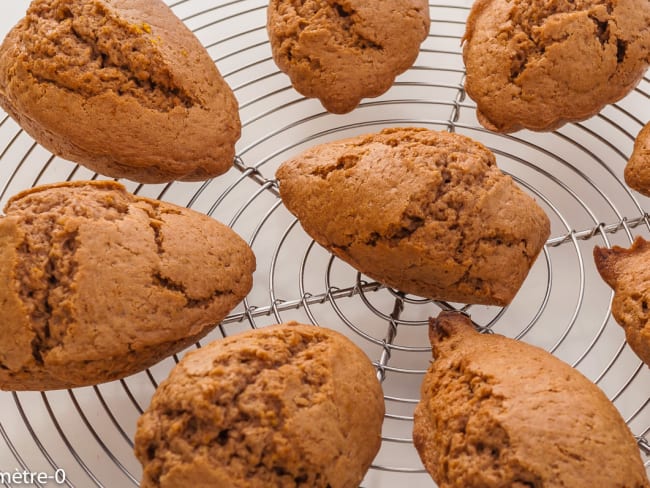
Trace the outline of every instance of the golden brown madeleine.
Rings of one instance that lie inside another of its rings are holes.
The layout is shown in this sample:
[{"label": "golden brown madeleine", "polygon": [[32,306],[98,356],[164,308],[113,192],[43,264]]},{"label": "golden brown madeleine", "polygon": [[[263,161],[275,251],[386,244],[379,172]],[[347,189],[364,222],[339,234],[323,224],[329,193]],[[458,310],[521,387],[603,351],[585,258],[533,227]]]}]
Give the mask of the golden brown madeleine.
[{"label": "golden brown madeleine", "polygon": [[270,487],[357,488],[380,447],[384,405],[382,391],[374,369],[367,356],[347,338],[329,329],[292,322],[250,331],[219,340],[185,356],[158,388],[149,407],[139,420],[135,438],[135,452],[144,469],[141,487],[179,488],[198,487],[266,488]]},{"label": "golden brown madeleine", "polygon": [[493,153],[479,143],[463,135],[412,128],[397,128],[316,146],[281,165],[276,175],[280,183],[280,194],[287,208],[297,216],[306,232],[322,245],[360,271],[381,282],[405,292],[430,298],[457,302],[505,305],[511,301],[523,282],[550,233],[549,221],[543,210],[508,177],[498,169]]},{"label": "golden brown madeleine", "polygon": [[430,322],[430,335],[434,358],[422,384],[421,399],[415,411],[413,436],[415,445],[426,468],[440,488],[493,488],[511,487],[578,488],[611,487],[650,488],[637,443],[618,411],[599,388],[576,370],[542,349],[496,334],[479,334],[467,317],[461,314],[444,312]]},{"label": "golden brown madeleine", "polygon": [[646,196],[650,196],[650,123],[648,123],[642,129],[636,137],[633,152],[625,168],[624,176],[626,182],[630,187]]},{"label": "golden brown madeleine", "polygon": [[637,85],[650,63],[650,2],[645,0],[476,0],[468,19],[464,39],[463,56],[467,73],[465,85],[467,93],[477,104],[477,115],[481,124],[494,131],[510,132],[525,128],[541,131],[552,130],[567,122],[583,120],[595,115],[606,105],[622,98]]},{"label": "golden brown madeleine", "polygon": [[90,385],[120,378],[139,371],[188,346],[209,332],[243,299],[251,288],[255,259],[248,245],[228,227],[200,213],[170,204],[133,195],[115,182],[76,182],[39,187],[22,193],[10,200],[0,221],[0,330],[6,340],[0,341],[0,388],[11,390],[44,390]]},{"label": "golden brown madeleine", "polygon": [[289,0],[271,0],[268,7],[267,26],[274,60],[280,69],[288,75],[295,89],[304,96],[317,98],[328,111],[339,114],[349,112],[357,106],[362,98],[379,96],[389,89],[397,76],[412,66],[420,52],[420,45],[427,37],[430,25],[429,6],[427,0],[308,0],[300,2]]},{"label": "golden brown madeleine", "polygon": [[241,134],[238,104],[231,89],[222,78],[210,56],[193,34],[161,0],[33,0],[25,16],[6,37],[0,48],[0,104],[29,134],[50,151],[102,174],[149,183],[177,180],[203,180],[225,172],[232,166],[235,143]]},{"label": "golden brown madeleine", "polygon": [[597,268],[602,278],[614,291],[614,296],[612,304],[612,314],[616,321],[624,328],[627,342],[633,350],[646,364],[650,365],[650,312],[649,308],[650,300],[650,243],[638,236],[628,250],[615,245],[612,249],[598,247],[594,248],[594,257]]}]

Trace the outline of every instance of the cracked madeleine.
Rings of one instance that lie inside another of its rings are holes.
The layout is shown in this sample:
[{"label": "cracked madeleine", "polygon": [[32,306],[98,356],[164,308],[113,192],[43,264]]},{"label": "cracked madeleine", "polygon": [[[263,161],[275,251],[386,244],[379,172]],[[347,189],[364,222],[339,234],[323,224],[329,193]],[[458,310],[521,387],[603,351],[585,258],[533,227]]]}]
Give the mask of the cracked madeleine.
[{"label": "cracked madeleine", "polygon": [[379,281],[402,291],[429,298],[456,302],[505,305],[511,301],[523,282],[550,233],[550,223],[544,211],[507,176],[498,169],[493,153],[482,145],[463,135],[412,128],[396,128],[314,147],[281,165],[277,172],[281,196],[287,208],[297,216],[306,232],[322,245],[358,270]]},{"label": "cracked madeleine", "polygon": [[380,447],[384,405],[381,387],[371,362],[359,348],[344,336],[327,328],[304,325],[291,322],[250,331],[215,341],[185,356],[156,390],[149,407],[139,419],[135,436],[135,452],[143,467],[142,488],[229,487],[238,488],[300,487],[321,488],[357,488]]},{"label": "cracked madeleine", "polygon": [[46,390],[91,385],[120,378],[144,369],[199,340],[224,318],[245,296],[251,288],[255,259],[248,245],[228,227],[192,210],[130,194],[120,184],[113,182],[75,182],[40,187],[21,193],[10,200],[0,221],[0,330],[5,338],[0,344],[0,388],[7,390]]},{"label": "cracked madeleine", "polygon": [[524,128],[541,131],[552,130],[567,122],[583,120],[595,115],[606,105],[622,98],[638,84],[650,63],[650,2],[646,0],[476,0],[468,18],[464,40],[463,55],[467,74],[465,84],[467,93],[477,104],[477,115],[481,124],[494,131],[513,132]]},{"label": "cracked madeleine", "polygon": [[641,130],[636,137],[633,151],[625,168],[624,176],[627,184],[632,188],[646,196],[650,196],[650,121]]},{"label": "cracked madeleine", "polygon": [[159,0],[33,0],[24,18],[8,34],[0,49],[0,105],[37,141],[55,154],[84,165],[104,175],[149,183],[177,180],[204,180],[225,172],[232,166],[235,146],[241,131],[237,101],[207,52],[190,30]]},{"label": "cracked madeleine", "polygon": [[418,56],[421,44],[426,38],[430,29],[429,6],[427,0],[309,0],[298,2],[291,0],[271,0],[267,12],[267,25],[274,61],[282,71],[288,74],[295,89],[305,96],[318,98],[327,111],[334,113],[346,113],[354,109],[362,98],[379,96],[391,87],[396,76],[410,68]]},{"label": "cracked madeleine", "polygon": [[507,487],[582,488],[605,487],[650,488],[637,443],[619,412],[600,389],[579,372],[544,350],[497,334],[478,334],[468,317],[458,313],[444,312],[429,321],[434,360],[425,376],[421,391],[421,399],[414,412],[413,441],[425,466],[440,488],[496,488]]},{"label": "cracked madeleine", "polygon": [[604,281],[615,291],[612,303],[612,314],[616,321],[623,327],[628,344],[641,360],[650,366],[650,243],[641,237],[637,237],[629,249],[615,246],[610,249],[596,246],[593,252],[596,267]]}]

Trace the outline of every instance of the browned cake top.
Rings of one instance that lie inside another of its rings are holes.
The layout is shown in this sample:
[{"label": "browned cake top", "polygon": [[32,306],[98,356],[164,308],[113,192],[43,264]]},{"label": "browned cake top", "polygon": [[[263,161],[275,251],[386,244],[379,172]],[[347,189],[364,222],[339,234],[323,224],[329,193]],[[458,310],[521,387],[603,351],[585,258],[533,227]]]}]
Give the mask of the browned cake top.
[{"label": "browned cake top", "polygon": [[161,49],[162,39],[154,35],[152,27],[148,23],[121,16],[106,3],[101,1],[79,2],[34,2],[26,19],[21,37],[23,44],[22,49],[30,55],[29,73],[37,80],[43,83],[50,83],[88,98],[107,92],[118,93],[123,96],[136,98],[142,105],[155,110],[167,111],[179,105],[190,107],[196,103],[200,104],[196,87],[185,87],[172,68],[165,60]]},{"label": "browned cake top", "polygon": [[255,258],[245,242],[225,225],[191,210],[129,194],[121,184],[110,182],[79,182],[40,187],[21,193],[10,200],[0,221],[0,302],[3,316],[2,331],[13,339],[0,343],[0,387],[4,389],[49,389],[100,383],[139,371],[193,342],[213,328],[251,289]]},{"label": "browned cake top", "polygon": [[497,334],[478,334],[468,318],[457,313],[443,313],[430,323],[434,360],[422,384],[421,401],[415,410],[414,441],[426,468],[441,488],[505,487],[584,488],[599,486],[617,486],[633,488],[650,487],[635,439],[618,411],[598,387],[573,368],[541,349]]},{"label": "browned cake top", "polygon": [[203,348],[186,356],[158,388],[148,409],[138,422],[135,450],[144,467],[142,487],[163,487],[167,488],[228,486],[240,488],[305,487],[357,488],[379,448],[384,405],[380,386],[371,363],[361,350],[343,336],[328,329],[292,323],[267,327],[215,341]]},{"label": "browned cake top", "polygon": [[196,37],[161,0],[34,0],[23,19],[11,30],[0,47],[0,105],[33,137],[50,151],[108,176],[123,177],[146,183],[180,180],[200,180],[223,173],[232,166],[235,143],[241,134],[237,101],[207,52]]},{"label": "browned cake top", "polygon": [[430,25],[428,1],[424,0],[308,0],[300,2],[289,0],[270,0],[267,25],[274,59],[280,69],[288,74],[296,90],[306,96],[319,98],[325,108],[334,113],[345,113],[355,108],[363,97],[376,97],[390,88],[396,76],[410,67],[419,53],[420,45],[428,35]]},{"label": "browned cake top", "polygon": [[494,155],[483,145],[463,135],[413,128],[396,128],[314,147],[282,164],[277,172],[282,199],[289,210],[298,217],[303,227],[315,240],[370,277],[406,292],[430,298],[470,303],[507,304],[512,300],[550,233],[549,221],[543,210],[497,168]]},{"label": "browned cake top", "polygon": [[637,84],[650,63],[650,3],[646,0],[477,0],[468,18],[464,41],[464,59],[467,71],[466,84],[467,93],[477,102],[479,121],[489,129],[506,132],[527,128],[535,130],[551,130],[569,121],[583,120],[597,113],[607,104],[622,98]]}]

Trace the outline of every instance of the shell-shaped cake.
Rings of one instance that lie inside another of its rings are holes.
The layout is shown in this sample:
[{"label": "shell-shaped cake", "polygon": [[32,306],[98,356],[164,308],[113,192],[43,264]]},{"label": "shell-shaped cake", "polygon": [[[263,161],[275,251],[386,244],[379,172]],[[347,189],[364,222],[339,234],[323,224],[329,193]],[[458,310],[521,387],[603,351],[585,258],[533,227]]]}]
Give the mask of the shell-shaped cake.
[{"label": "shell-shaped cake", "polygon": [[420,404],[415,408],[413,437],[416,448],[426,468],[440,488],[498,488],[502,487],[587,488],[599,486],[646,488],[650,486],[636,441],[618,410],[598,387],[578,371],[543,349],[497,334],[479,334],[470,319],[460,313],[444,312],[430,322],[430,335],[434,359],[423,381]]},{"label": "shell-shaped cake", "polygon": [[637,237],[630,248],[623,248],[617,245],[611,248],[595,247],[593,253],[596,266],[602,278],[614,290],[614,296],[612,302],[612,314],[615,319],[624,329],[627,342],[632,349],[646,364],[650,366],[650,243],[641,237]]},{"label": "shell-shaped cake", "polygon": [[404,292],[429,298],[456,302],[504,305],[510,303],[522,284],[550,233],[549,219],[538,204],[497,167],[494,154],[480,143],[459,134],[415,128],[396,128],[314,147],[283,163],[277,171],[281,197],[286,206],[299,220],[304,230],[320,244],[357,269],[374,279]]},{"label": "shell-shaped cake", "polygon": [[12,198],[5,207],[6,216],[0,218],[0,330],[5,340],[0,341],[0,388],[7,390],[44,390],[90,385],[121,378],[144,369],[192,344],[210,331],[244,298],[251,288],[255,259],[248,245],[230,228],[200,213],[164,202],[136,196],[126,192],[122,185],[112,182],[75,182],[34,188]]},{"label": "shell-shaped cake", "polygon": [[99,173],[116,178],[128,178],[145,184],[178,180],[204,180],[225,172],[232,166],[235,152],[234,146],[240,135],[241,127],[237,101],[206,50],[195,36],[162,0],[34,0],[23,19],[11,30],[0,47],[0,105],[38,142],[55,154],[83,165]]},{"label": "shell-shaped cake", "polygon": [[218,340],[186,355],[157,389],[149,407],[139,420],[135,438],[135,453],[143,465],[142,488],[226,487],[249,488],[285,487],[342,488],[358,488],[380,446],[382,424],[385,407],[381,387],[369,358],[353,342],[334,330],[291,322],[249,331]]},{"label": "shell-shaped cake", "polygon": [[288,75],[294,88],[304,96],[318,98],[327,111],[338,114],[352,111],[363,98],[377,97],[387,91],[393,84],[396,77],[413,65],[420,51],[420,45],[426,39],[430,27],[429,6],[427,0],[344,0],[335,2],[327,0],[310,0],[299,2],[288,0],[271,0],[268,7],[267,26],[274,60],[278,67]]},{"label": "shell-shaped cake", "polygon": [[466,26],[464,37],[463,56],[466,68],[465,87],[468,95],[476,102],[478,119],[486,128],[500,132],[511,132],[525,128],[540,131],[550,131],[568,122],[584,120],[598,113],[606,105],[617,101],[629,93],[639,82],[650,64],[650,3],[646,0],[477,0],[473,5]]}]

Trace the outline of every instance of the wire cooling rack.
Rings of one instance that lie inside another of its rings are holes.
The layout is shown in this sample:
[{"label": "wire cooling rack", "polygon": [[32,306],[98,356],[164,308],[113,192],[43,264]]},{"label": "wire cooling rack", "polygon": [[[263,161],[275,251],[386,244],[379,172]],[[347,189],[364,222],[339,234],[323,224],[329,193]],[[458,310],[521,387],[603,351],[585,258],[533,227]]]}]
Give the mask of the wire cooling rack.
[{"label": "wire cooling rack", "polygon": [[[637,234],[650,238],[649,200],[627,189],[621,174],[637,133],[650,116],[650,80],[646,77],[628,97],[586,122],[567,125],[555,132],[538,134],[526,131],[501,136],[484,130],[476,121],[473,102],[463,92],[464,71],[460,43],[471,0],[458,0],[430,4],[432,27],[414,67],[398,78],[393,88],[380,98],[365,101],[350,115],[327,115],[317,101],[302,98],[273,63],[265,29],[266,1],[184,0],[169,4],[205,45],[239,99],[243,129],[233,170],[208,182],[145,186],[124,181],[131,192],[191,207],[230,225],[251,244],[258,261],[254,287],[248,297],[202,342],[291,319],[338,329],[357,343],[374,362],[384,390],[386,409],[382,447],[362,485],[367,488],[436,486],[423,469],[411,440],[412,416],[423,375],[430,361],[426,320],[443,309],[464,307],[460,304],[436,303],[389,289],[360,274],[313,243],[280,202],[273,173],[281,162],[314,144],[395,126],[418,126],[461,133],[481,141],[496,153],[498,164],[541,204],[552,221],[552,234],[519,294],[508,308],[479,306],[465,307],[475,322],[498,332],[542,347],[576,367],[602,388],[621,413],[636,436],[646,466],[650,471],[650,372],[624,343],[624,334],[610,315],[611,292],[598,276],[591,255],[594,245],[628,245]],[[136,487],[142,470],[132,453],[135,422],[178,357],[172,357],[146,371],[123,380],[94,387],[43,393],[0,393],[0,472],[45,473],[50,479],[32,486],[59,484],[70,487]],[[13,120],[0,113],[0,204],[22,189],[56,181],[102,178],[86,169],[51,155],[24,133]],[[2,34],[23,14],[28,1],[3,2]]]}]

